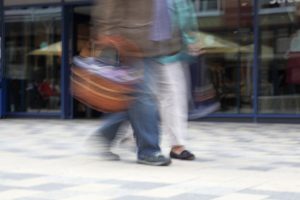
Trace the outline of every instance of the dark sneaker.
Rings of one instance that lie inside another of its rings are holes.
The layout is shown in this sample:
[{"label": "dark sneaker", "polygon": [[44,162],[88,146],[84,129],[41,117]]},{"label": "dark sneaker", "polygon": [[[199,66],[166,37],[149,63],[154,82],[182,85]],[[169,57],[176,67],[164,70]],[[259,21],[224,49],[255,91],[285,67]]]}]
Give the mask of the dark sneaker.
[{"label": "dark sneaker", "polygon": [[187,150],[182,151],[180,154],[177,154],[171,151],[170,153],[170,157],[176,159],[183,160],[187,160],[192,161],[190,160],[195,160],[195,155],[189,151]]},{"label": "dark sneaker", "polygon": [[167,166],[171,164],[171,159],[166,157],[163,155],[159,153],[160,154],[156,154],[148,156],[143,156],[139,158],[138,157],[137,163],[142,164],[154,166]]},{"label": "dark sneaker", "polygon": [[113,161],[118,161],[120,160],[120,156],[116,154],[114,154],[111,150],[112,142],[109,141],[109,140],[102,136],[97,134],[98,135],[94,135],[89,138],[90,143],[95,147],[97,151],[100,151],[100,155],[104,160]]},{"label": "dark sneaker", "polygon": [[105,151],[107,152],[101,152],[100,154],[103,159],[109,161],[118,161],[120,160],[120,156],[116,154],[114,154],[114,153],[110,151]]}]

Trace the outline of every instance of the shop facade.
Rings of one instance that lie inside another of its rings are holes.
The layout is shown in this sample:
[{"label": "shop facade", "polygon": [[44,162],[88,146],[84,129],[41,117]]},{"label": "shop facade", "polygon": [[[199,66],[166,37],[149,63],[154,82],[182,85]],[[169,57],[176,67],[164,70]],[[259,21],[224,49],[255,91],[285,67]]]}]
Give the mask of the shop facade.
[{"label": "shop facade", "polygon": [[[194,0],[199,22],[199,35],[206,50],[206,54],[203,57],[211,75],[211,81],[221,105],[221,109],[208,118],[224,118],[249,119],[253,120],[269,118],[276,119],[300,119],[300,6],[298,1],[269,0]],[[101,115],[76,101],[70,95],[69,85],[70,65],[73,56],[81,52],[89,38],[90,12],[92,1],[83,0],[0,0],[0,22],[1,54],[0,113],[1,117],[47,117],[66,118],[91,117]]]}]

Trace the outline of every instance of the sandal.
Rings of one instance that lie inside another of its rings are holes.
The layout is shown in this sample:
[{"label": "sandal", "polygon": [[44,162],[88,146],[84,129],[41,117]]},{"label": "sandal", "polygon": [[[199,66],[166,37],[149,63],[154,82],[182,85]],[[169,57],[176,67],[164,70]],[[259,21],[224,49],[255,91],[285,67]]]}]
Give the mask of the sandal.
[{"label": "sandal", "polygon": [[185,150],[183,151],[179,154],[177,154],[172,151],[170,153],[170,157],[175,159],[186,160],[193,160],[195,159],[195,155],[188,151],[189,150]]}]

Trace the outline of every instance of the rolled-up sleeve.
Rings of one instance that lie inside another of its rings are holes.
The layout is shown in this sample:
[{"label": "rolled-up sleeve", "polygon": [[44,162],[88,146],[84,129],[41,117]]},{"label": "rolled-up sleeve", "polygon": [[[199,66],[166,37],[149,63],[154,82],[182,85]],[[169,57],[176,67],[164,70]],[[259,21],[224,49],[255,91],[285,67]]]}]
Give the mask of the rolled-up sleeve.
[{"label": "rolled-up sleeve", "polygon": [[185,44],[191,44],[196,42],[196,38],[194,35],[194,33],[198,31],[198,23],[196,14],[195,10],[194,5],[190,0],[175,0],[176,10],[176,11],[178,22],[177,22],[182,33],[183,41],[184,39]]}]

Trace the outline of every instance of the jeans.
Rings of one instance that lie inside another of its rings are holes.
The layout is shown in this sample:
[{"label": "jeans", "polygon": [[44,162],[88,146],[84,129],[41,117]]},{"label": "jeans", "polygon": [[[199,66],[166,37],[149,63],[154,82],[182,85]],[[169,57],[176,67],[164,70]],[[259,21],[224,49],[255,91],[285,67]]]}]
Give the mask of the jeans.
[{"label": "jeans", "polygon": [[130,107],[126,112],[115,113],[110,115],[104,122],[104,125],[100,129],[98,134],[100,134],[106,138],[107,140],[112,142],[116,136],[119,129],[123,122],[129,120],[133,128],[136,140],[138,152],[138,158],[142,158],[145,156],[149,156],[160,152],[159,139],[160,134],[159,125],[159,117],[157,105],[156,98],[154,94],[154,71],[152,67],[153,63],[152,59],[146,59],[141,63],[136,65],[143,65],[144,71],[144,81],[137,85],[136,99]]}]

